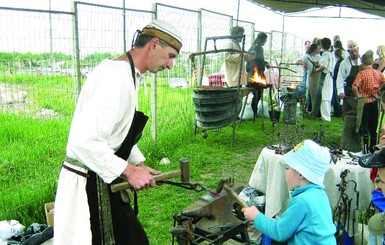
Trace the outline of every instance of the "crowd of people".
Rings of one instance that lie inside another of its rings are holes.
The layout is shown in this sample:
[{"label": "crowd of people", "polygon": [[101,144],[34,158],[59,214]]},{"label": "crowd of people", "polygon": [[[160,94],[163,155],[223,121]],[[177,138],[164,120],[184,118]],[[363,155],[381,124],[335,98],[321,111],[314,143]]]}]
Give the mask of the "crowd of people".
[{"label": "crowd of people", "polygon": [[[127,181],[134,190],[148,189],[157,185],[153,177],[161,172],[145,165],[145,158],[136,144],[147,121],[148,117],[139,111],[137,79],[145,72],[155,73],[162,70],[172,68],[174,60],[183,45],[180,31],[168,23],[159,20],[155,20],[139,31],[131,49],[115,59],[106,59],[88,76],[79,96],[71,125],[66,152],[58,182],[55,204],[55,244],[150,244],[147,236],[136,215],[136,209],[131,207],[130,199],[125,192],[112,193],[111,184]],[[317,39],[305,42],[306,53],[303,58],[304,75],[304,83],[308,89],[307,98],[307,108],[314,116],[330,122],[332,104],[334,116],[340,116],[349,112],[349,107],[358,98],[363,101],[363,110],[361,128],[369,152],[373,152],[377,136],[374,130],[377,126],[378,108],[374,106],[381,84],[385,83],[383,74],[385,67],[385,46],[381,45],[377,48],[378,59],[374,60],[372,52],[367,52],[360,58],[358,44],[349,40],[346,52],[342,46],[339,38],[335,37],[333,46],[329,38]],[[330,159],[329,151],[310,140],[305,140],[284,156],[288,165],[286,179],[288,186],[293,192],[289,207],[278,221],[269,220],[254,207],[242,209],[246,219],[254,222],[255,227],[278,241],[286,241],[290,244],[335,244],[334,234],[336,229],[332,221],[330,206],[323,187],[324,176]],[[225,65],[229,86],[237,86],[246,82],[256,66],[261,74],[270,65],[264,60],[263,47],[266,42],[267,34],[260,32],[249,51],[241,56],[238,52],[225,54]],[[232,40],[227,48],[240,50],[240,43],[245,29],[237,26],[231,29]],[[380,167],[378,174],[381,183],[385,183],[382,175],[385,165],[378,164],[378,157],[366,161],[366,167]],[[385,149],[385,132],[380,138],[380,148]],[[242,65],[250,74],[239,72]],[[254,104],[259,100],[260,96],[257,91]],[[344,100],[342,109],[338,100]],[[385,156],[385,150],[380,151]]]},{"label": "crowd of people", "polygon": [[[385,182],[385,130],[383,126],[379,146],[377,131],[379,111],[379,101],[385,101],[385,85],[381,86],[385,83],[385,45],[379,45],[377,49],[378,58],[374,60],[374,52],[369,50],[361,56],[358,44],[350,39],[347,43],[346,51],[340,38],[337,34],[332,40],[327,37],[323,38],[314,38],[312,42],[306,40],[303,57],[296,63],[303,65],[303,85],[306,89],[306,109],[309,114],[326,122],[330,122],[332,117],[343,117],[347,115],[354,115],[357,120],[359,131],[362,141],[362,153],[367,154],[361,159],[370,158],[370,160],[360,161],[362,167],[373,168],[371,175],[373,181],[380,189]],[[329,202],[323,187],[324,174],[330,161],[329,150],[309,140],[305,140],[283,157],[288,165],[286,173],[286,181],[291,193],[291,199],[287,209],[277,221],[267,217],[255,207],[243,208],[242,211],[247,219],[253,223],[256,229],[277,241],[286,241],[290,244],[336,244],[335,236],[336,228],[332,220]],[[256,68],[261,77],[269,64],[264,60],[263,49],[267,39],[267,34],[260,32],[248,52],[256,56],[245,56],[245,60],[240,60],[241,55],[237,56],[239,62],[246,62],[247,79],[241,78],[241,82],[229,84],[229,86],[250,85],[250,79]],[[370,226],[371,233],[376,234],[385,233],[384,219],[377,218],[377,223]],[[254,93],[253,108],[255,114],[258,100],[262,97],[258,91]],[[382,198],[382,203],[385,209],[385,198],[380,190],[376,195],[377,200]],[[376,146],[384,150],[374,155]],[[234,59],[229,59],[224,62],[233,62]],[[383,156],[380,162],[378,155]],[[382,225],[384,229],[377,228]]]},{"label": "crowd of people", "polygon": [[309,46],[310,41],[305,41],[305,47],[306,53],[300,62],[303,66],[304,70],[303,85],[307,89],[306,100],[306,111],[314,117],[320,118],[324,121],[331,121],[331,117],[342,117],[349,115],[356,117],[357,137],[361,137],[362,144],[362,151],[365,153],[372,152],[377,139],[378,116],[379,111],[378,94],[380,86],[384,83],[385,65],[385,45],[378,45],[377,52],[378,58],[374,59],[374,51],[368,50],[361,57],[359,45],[350,39],[347,43],[347,49],[345,50],[339,37],[337,34],[333,39],[333,45],[330,39],[326,37],[322,39],[315,38]]},{"label": "crowd of people", "polygon": [[[316,37],[312,41],[306,40],[304,44],[304,52],[302,56],[296,63],[303,65],[303,74],[302,85],[306,90],[306,94],[305,105],[306,111],[314,117],[320,118],[324,121],[331,121],[331,117],[341,117],[345,115],[356,114],[357,100],[357,96],[354,94],[352,86],[358,73],[364,68],[360,54],[359,45],[350,39],[347,43],[347,49],[345,49],[339,36],[335,35],[332,40],[327,37],[321,39]],[[230,87],[241,85],[251,86],[254,84],[249,80],[257,67],[259,77],[264,77],[265,70],[269,68],[269,63],[265,60],[263,47],[267,40],[267,34],[261,31],[257,36],[249,50],[244,53],[242,61],[240,53],[226,53],[224,65],[224,71],[227,84]],[[378,57],[374,60],[374,53],[369,50],[369,53],[373,59],[371,66],[376,70],[385,73],[385,45],[378,45],[377,52]],[[236,26],[232,28],[231,35],[239,38],[233,38],[226,48],[240,50],[240,37],[244,35],[244,27]],[[253,93],[252,109],[256,116],[258,106],[258,102],[261,96],[261,91],[257,91]],[[373,81],[374,78],[369,78],[372,79],[371,83],[374,87],[371,92],[374,95],[382,83],[379,79]],[[365,78],[367,81],[368,72],[365,72]],[[242,72],[246,63],[246,72]],[[239,69],[241,63],[243,68]],[[364,130],[361,131],[366,131],[364,122]],[[370,96],[366,94],[363,96]]]},{"label": "crowd of people", "polygon": [[[331,116],[336,117],[340,117],[347,113],[355,113],[350,110],[352,108],[352,104],[356,98],[352,90],[353,83],[357,75],[364,67],[362,64],[359,47],[356,42],[349,40],[347,43],[347,50],[344,48],[339,36],[337,34],[333,39],[333,43],[326,37],[322,39],[314,38],[312,42],[307,40],[304,47],[305,53],[300,61],[304,69],[303,84],[307,89],[306,110],[315,117],[321,117],[322,121],[331,121]],[[378,58],[374,60],[374,52],[368,51],[373,59],[371,66],[375,69],[383,73],[385,70],[385,45],[379,45],[377,49]],[[374,85],[378,88],[381,84],[381,81],[376,81]],[[324,104],[322,105],[320,111],[320,104]],[[348,103],[344,103],[346,99]]]}]

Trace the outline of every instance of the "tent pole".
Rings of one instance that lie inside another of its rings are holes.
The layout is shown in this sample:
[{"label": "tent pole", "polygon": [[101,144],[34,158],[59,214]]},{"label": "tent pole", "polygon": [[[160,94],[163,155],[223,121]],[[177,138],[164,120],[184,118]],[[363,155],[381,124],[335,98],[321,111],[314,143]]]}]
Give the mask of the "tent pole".
[{"label": "tent pole", "polygon": [[240,5],[240,0],[238,0],[237,14],[236,22],[236,26],[238,26],[239,15]]}]

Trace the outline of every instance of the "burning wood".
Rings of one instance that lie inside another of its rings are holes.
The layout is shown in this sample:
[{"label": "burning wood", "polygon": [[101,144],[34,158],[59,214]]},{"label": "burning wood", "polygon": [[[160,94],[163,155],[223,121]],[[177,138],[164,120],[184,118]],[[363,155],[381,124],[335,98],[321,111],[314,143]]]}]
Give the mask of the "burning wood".
[{"label": "burning wood", "polygon": [[257,67],[254,67],[254,74],[249,78],[249,82],[253,84],[258,87],[265,87],[269,86],[267,84],[266,78],[263,72],[260,72]]},{"label": "burning wood", "polygon": [[291,85],[286,88],[288,92],[294,92],[294,94],[297,90],[297,87],[295,83],[293,82],[292,81]]},{"label": "burning wood", "polygon": [[296,84],[295,83],[291,83],[291,85],[289,87],[290,89],[295,90],[296,88]]}]

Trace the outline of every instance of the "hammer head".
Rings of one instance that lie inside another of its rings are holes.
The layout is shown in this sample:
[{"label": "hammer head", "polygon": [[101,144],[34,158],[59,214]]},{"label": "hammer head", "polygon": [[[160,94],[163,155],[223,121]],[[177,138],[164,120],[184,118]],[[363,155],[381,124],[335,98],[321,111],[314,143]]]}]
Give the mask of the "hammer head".
[{"label": "hammer head", "polygon": [[223,178],[218,184],[215,192],[218,193],[222,192],[224,184],[231,185],[234,183],[234,179],[232,178]]},{"label": "hammer head", "polygon": [[184,183],[190,183],[190,164],[188,159],[187,158],[183,158],[181,159],[180,159],[181,177],[181,182]]}]

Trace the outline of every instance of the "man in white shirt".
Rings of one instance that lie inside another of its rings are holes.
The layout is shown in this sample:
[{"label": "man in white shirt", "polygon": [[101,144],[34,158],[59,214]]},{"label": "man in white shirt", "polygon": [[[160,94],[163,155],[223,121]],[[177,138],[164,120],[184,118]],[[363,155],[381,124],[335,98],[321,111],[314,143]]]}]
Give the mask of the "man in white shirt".
[{"label": "man in white shirt", "polygon": [[[255,56],[244,51],[243,57],[240,52],[225,52],[225,61],[223,65],[225,73],[225,77],[228,87],[235,87],[243,85],[246,83],[246,73],[245,62],[252,59]],[[241,51],[242,49],[240,42],[242,42],[244,33],[244,28],[240,26],[235,26],[231,28],[231,39],[226,45],[225,49],[233,50],[237,50]]]},{"label": "man in white shirt", "polygon": [[147,71],[154,73],[166,69],[172,69],[174,59],[178,54],[182,46],[181,33],[171,25],[158,19],[143,28],[137,37],[131,50],[115,59],[107,59],[100,63],[88,77],[81,91],[72,122],[66,150],[67,155],[60,173],[55,203],[55,230],[54,241],[55,245],[78,245],[127,244],[132,245],[149,243],[146,234],[130,204],[125,198],[121,198],[121,193],[112,193],[110,188],[112,183],[125,180],[136,190],[147,189],[156,185],[153,176],[161,172],[144,165],[145,158],[136,144],[146,123],[148,117],[138,111],[138,79],[141,74]]},{"label": "man in white shirt", "polygon": [[316,117],[318,116],[319,112],[321,112],[321,119],[325,121],[331,121],[331,100],[333,91],[333,87],[331,75],[332,70],[333,66],[333,59],[334,59],[333,55],[330,51],[331,45],[331,39],[324,37],[326,38],[321,39],[321,45],[323,52],[320,62],[319,61],[320,66],[314,69],[318,72],[321,72],[319,82],[318,80],[317,92],[315,100],[313,107],[312,115]]},{"label": "man in white shirt", "polygon": [[[350,89],[349,91],[345,91],[345,85],[349,85],[350,81],[351,81],[350,87],[354,80],[354,79],[358,72],[359,71],[354,69],[358,69],[361,64],[361,60],[359,54],[359,48],[357,43],[353,41],[348,41],[348,48],[349,56],[344,59],[341,63],[339,69],[337,80],[337,91],[340,98],[340,99],[344,99],[346,95],[347,96],[351,96],[352,95]],[[351,74],[352,71],[352,66],[354,70]],[[348,94],[345,93],[347,92]]]},{"label": "man in white shirt", "polygon": [[359,71],[361,63],[361,60],[359,54],[359,48],[357,43],[353,41],[348,41],[348,48],[349,56],[344,59],[341,63],[339,68],[337,80],[337,93],[340,99],[345,101],[342,109],[343,115],[349,111],[354,115],[354,109],[353,111],[350,109],[354,108],[354,104],[356,104],[356,100],[354,99],[354,95],[351,87],[353,83],[355,78]]}]

